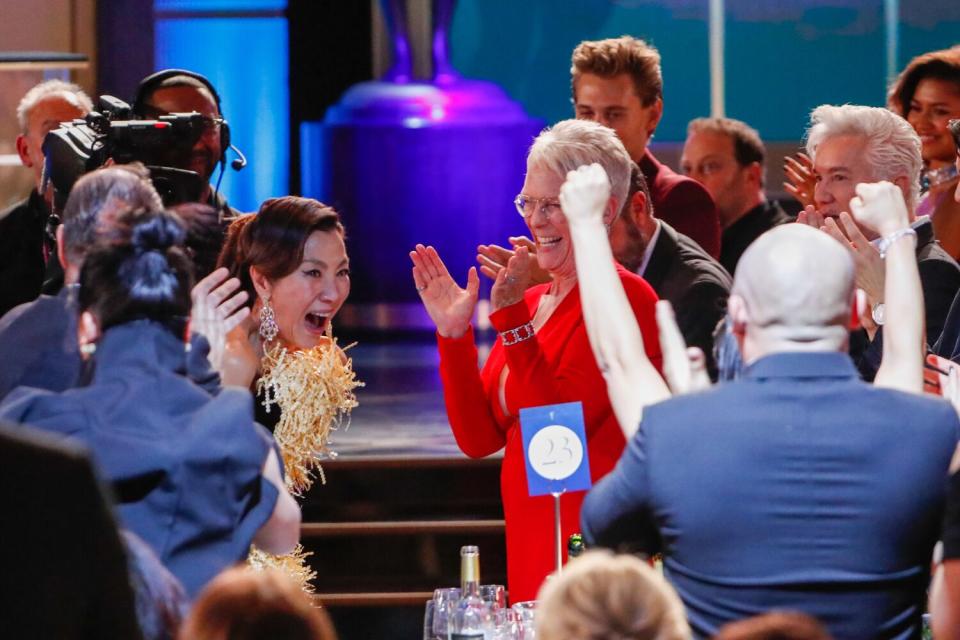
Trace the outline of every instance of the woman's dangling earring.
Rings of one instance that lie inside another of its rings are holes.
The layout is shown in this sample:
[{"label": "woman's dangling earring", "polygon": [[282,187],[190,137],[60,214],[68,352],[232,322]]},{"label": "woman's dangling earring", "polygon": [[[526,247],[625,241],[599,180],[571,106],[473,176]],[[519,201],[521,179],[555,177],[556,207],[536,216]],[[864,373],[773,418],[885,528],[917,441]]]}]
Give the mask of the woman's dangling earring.
[{"label": "woman's dangling earring", "polygon": [[259,334],[263,339],[265,343],[272,342],[276,337],[279,331],[274,311],[270,303],[269,298],[264,298],[259,313]]}]

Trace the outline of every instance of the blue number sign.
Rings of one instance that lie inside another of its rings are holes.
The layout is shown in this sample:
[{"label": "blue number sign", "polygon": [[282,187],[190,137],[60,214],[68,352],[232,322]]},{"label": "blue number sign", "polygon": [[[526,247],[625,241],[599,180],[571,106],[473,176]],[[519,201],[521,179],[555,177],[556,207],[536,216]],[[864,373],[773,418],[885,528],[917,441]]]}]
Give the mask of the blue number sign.
[{"label": "blue number sign", "polygon": [[537,496],[589,489],[592,485],[591,481],[582,407],[580,402],[520,409],[520,418],[529,496]]}]

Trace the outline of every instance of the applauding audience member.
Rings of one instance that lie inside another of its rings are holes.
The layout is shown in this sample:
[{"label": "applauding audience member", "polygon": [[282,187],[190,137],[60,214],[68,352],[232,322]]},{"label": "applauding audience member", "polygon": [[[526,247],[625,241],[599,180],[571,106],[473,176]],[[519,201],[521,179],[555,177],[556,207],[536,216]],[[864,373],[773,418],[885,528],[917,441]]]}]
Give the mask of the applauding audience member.
[{"label": "applauding audience member", "polygon": [[929,219],[916,219],[914,215],[919,189],[919,179],[922,166],[920,139],[910,125],[901,117],[883,108],[849,105],[837,106],[823,105],[814,110],[811,116],[812,125],[807,134],[807,147],[816,172],[815,207],[806,207],[797,220],[825,230],[851,250],[856,266],[856,286],[867,293],[868,309],[862,320],[864,328],[851,336],[851,354],[864,379],[873,380],[883,349],[883,325],[886,321],[882,248],[877,232],[857,225],[848,213],[857,183],[886,180],[895,184],[903,191],[911,226],[917,233],[916,254],[923,293],[927,341],[933,344],[941,334],[952,300],[960,288],[960,266],[937,244]]},{"label": "applauding audience member", "polygon": [[[604,222],[610,224],[623,205],[629,188],[631,162],[622,143],[611,129],[592,122],[565,120],[542,132],[535,140],[528,155],[523,191],[514,201],[538,245],[535,258],[522,246],[498,273],[492,289],[490,323],[500,333],[482,369],[478,371],[478,352],[471,323],[478,297],[479,275],[471,268],[465,290],[456,283],[434,248],[418,245],[411,255],[414,281],[427,312],[436,325],[441,375],[448,418],[459,447],[470,457],[484,457],[504,449],[501,489],[506,525],[508,588],[514,601],[531,600],[557,562],[549,546],[542,543],[553,536],[554,503],[550,497],[528,495],[519,415],[522,408],[582,401],[586,435],[589,441],[589,470],[595,481],[611,470],[622,452],[625,437],[637,423],[625,421],[609,402],[605,377],[592,356],[579,301],[586,291],[579,286],[568,222],[557,199],[567,172],[586,162],[600,162],[613,176],[614,188],[600,205]],[[656,296],[648,284],[616,264],[609,252],[607,261],[622,292],[626,288],[626,314],[644,328],[645,348],[652,362],[660,365],[654,313]],[[577,532],[582,493],[566,493],[560,500],[562,536]],[[528,287],[533,261],[551,274],[550,284]]]}]

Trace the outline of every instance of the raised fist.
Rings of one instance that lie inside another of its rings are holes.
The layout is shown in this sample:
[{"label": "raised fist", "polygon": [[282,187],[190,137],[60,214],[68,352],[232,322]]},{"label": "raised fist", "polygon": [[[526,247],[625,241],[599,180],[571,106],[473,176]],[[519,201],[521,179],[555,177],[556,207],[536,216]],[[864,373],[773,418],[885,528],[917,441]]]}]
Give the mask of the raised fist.
[{"label": "raised fist", "polygon": [[567,178],[560,191],[559,198],[563,212],[571,223],[580,221],[601,220],[610,197],[610,182],[604,169],[597,162],[587,166],[581,166],[575,170],[568,172]]},{"label": "raised fist", "polygon": [[909,216],[901,189],[890,182],[883,181],[875,183],[861,183],[856,186],[857,196],[851,199],[850,204],[851,211],[857,223],[873,231],[882,237],[905,228],[910,224]]}]

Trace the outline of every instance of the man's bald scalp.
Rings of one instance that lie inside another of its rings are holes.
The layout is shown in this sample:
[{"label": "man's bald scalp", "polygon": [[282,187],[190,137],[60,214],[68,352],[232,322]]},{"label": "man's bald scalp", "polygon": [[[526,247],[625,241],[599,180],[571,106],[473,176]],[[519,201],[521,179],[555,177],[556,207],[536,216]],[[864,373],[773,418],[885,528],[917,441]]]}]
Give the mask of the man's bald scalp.
[{"label": "man's bald scalp", "polygon": [[847,250],[827,234],[801,224],[786,224],[768,231],[751,244],[738,263],[732,293],[744,299],[752,326],[763,331],[776,328],[783,338],[799,340],[816,339],[819,329],[838,326],[846,327],[850,317],[854,288],[854,263]]}]

